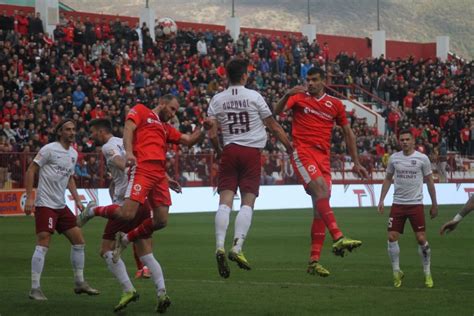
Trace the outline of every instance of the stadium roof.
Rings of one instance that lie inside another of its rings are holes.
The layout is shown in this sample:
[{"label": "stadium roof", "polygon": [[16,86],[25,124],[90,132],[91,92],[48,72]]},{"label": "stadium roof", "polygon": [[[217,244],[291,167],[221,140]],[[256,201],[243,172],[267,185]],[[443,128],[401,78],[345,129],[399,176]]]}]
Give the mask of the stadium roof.
[{"label": "stadium roof", "polygon": [[[13,5],[31,7],[35,7],[35,0],[1,0],[0,3],[0,4]],[[60,10],[69,11],[75,11],[74,9],[67,5],[61,2],[59,2],[59,8]]]}]

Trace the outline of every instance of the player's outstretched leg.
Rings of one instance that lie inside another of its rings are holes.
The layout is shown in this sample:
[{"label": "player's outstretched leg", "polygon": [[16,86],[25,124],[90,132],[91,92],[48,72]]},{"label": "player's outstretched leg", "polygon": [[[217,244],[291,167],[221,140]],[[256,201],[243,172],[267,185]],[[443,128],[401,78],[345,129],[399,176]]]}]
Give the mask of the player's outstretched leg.
[{"label": "player's outstretched leg", "polygon": [[350,252],[355,249],[361,246],[362,242],[358,240],[354,240],[346,237],[341,237],[333,243],[332,250],[335,255],[338,256],[344,257],[345,253],[346,254],[345,250],[347,250]]},{"label": "player's outstretched leg", "polygon": [[216,259],[218,268],[218,272],[220,276],[224,278],[228,278],[230,275],[230,269],[228,265],[225,253],[225,250],[222,248],[216,250]]},{"label": "player's outstretched leg", "polygon": [[95,216],[93,208],[94,209],[97,205],[98,204],[94,201],[90,201],[85,208],[81,213],[77,215],[76,222],[76,223],[78,227],[82,227],[91,219]]}]

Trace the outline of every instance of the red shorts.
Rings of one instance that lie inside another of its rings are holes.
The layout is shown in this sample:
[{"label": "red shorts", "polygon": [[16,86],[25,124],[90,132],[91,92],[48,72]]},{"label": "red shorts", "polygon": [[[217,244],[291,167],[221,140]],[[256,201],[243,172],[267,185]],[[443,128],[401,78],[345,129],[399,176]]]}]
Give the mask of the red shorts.
[{"label": "red shorts", "polygon": [[425,232],[425,223],[424,208],[422,204],[410,205],[392,204],[391,210],[388,223],[388,231],[395,231],[403,234],[406,219],[409,219],[411,225],[414,232]]},{"label": "red shorts", "polygon": [[243,146],[235,144],[230,144],[225,146],[220,161],[218,177],[218,192],[225,190],[231,190],[237,193],[237,188],[240,188],[240,193],[252,193],[258,196],[259,190],[261,171],[261,156],[260,149],[256,148]]},{"label": "red shorts", "polygon": [[[132,221],[126,221],[118,219],[109,219],[106,226],[104,230],[103,236],[102,238],[106,240],[115,240],[115,234],[120,231],[121,232],[127,233],[135,228],[141,224],[145,220],[151,217],[152,210],[150,204],[146,199],[145,204],[140,204],[136,215]],[[151,238],[151,235],[149,235],[140,238],[145,239]]]},{"label": "red shorts", "polygon": [[299,179],[303,184],[306,188],[310,181],[315,180],[320,177],[323,177],[325,180],[329,190],[331,190],[330,155],[316,148],[308,148],[299,148],[294,150],[293,154],[291,158],[292,165]]},{"label": "red shorts", "polygon": [[35,207],[35,218],[36,234],[43,232],[48,232],[54,234],[55,229],[60,234],[68,230],[77,226],[76,221],[76,216],[73,215],[69,208],[66,206],[61,209],[54,209],[46,207]]},{"label": "red shorts", "polygon": [[147,197],[152,207],[165,206],[171,206],[171,198],[169,190],[168,180],[165,168],[165,161],[158,160],[156,161],[148,161],[142,162],[137,166],[132,167],[130,174],[129,182],[125,196],[126,197],[143,205]]}]

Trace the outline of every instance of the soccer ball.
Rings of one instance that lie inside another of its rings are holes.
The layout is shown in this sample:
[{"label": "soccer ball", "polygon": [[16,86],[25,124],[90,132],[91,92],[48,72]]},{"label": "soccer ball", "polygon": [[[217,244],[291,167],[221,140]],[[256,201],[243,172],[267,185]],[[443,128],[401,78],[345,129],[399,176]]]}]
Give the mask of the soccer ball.
[{"label": "soccer ball", "polygon": [[168,41],[176,37],[178,28],[176,23],[173,19],[166,17],[158,20],[156,25],[155,28],[155,36],[157,41],[159,40],[164,41]]}]

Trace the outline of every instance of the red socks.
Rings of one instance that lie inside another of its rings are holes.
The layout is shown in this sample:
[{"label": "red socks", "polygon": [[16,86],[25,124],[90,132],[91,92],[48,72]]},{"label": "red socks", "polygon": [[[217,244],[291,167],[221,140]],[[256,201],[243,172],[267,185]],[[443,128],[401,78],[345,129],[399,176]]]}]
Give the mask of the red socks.
[{"label": "red socks", "polygon": [[116,216],[115,212],[120,206],[115,204],[111,204],[113,205],[103,206],[104,207],[98,206],[93,209],[95,216],[98,216],[110,219],[112,219],[116,218]]},{"label": "red socks", "polygon": [[144,266],[140,259],[139,258],[137,254],[137,251],[135,243],[133,243],[133,250],[135,262],[136,262],[137,270],[142,270]]},{"label": "red socks", "polygon": [[323,198],[317,200],[315,204],[316,209],[320,215],[322,220],[329,231],[334,241],[344,236],[339,229],[335,217],[331,208],[329,204],[329,198]]},{"label": "red socks", "polygon": [[127,238],[129,242],[133,242],[137,240],[137,239],[141,239],[150,238],[154,230],[153,218],[148,218],[142,222],[139,226],[132,230],[127,234]]},{"label": "red socks", "polygon": [[312,223],[311,232],[311,248],[310,261],[319,261],[320,257],[320,254],[324,243],[325,237],[325,225],[322,219],[316,218],[314,218]]}]

